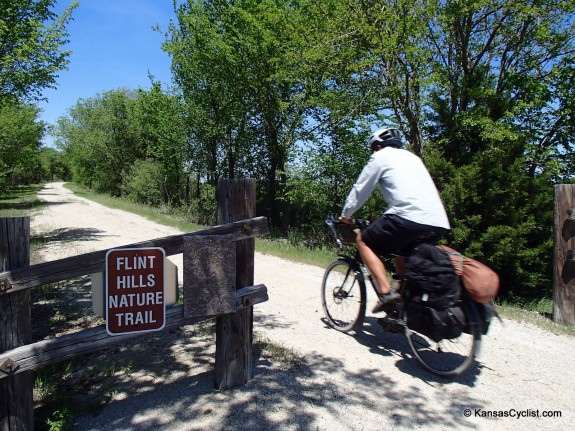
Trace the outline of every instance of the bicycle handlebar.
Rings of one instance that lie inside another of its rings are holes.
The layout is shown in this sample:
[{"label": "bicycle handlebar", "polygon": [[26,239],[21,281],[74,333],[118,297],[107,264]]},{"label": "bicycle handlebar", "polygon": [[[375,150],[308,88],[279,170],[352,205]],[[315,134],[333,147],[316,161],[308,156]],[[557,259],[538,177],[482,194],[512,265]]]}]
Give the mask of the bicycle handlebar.
[{"label": "bicycle handlebar", "polygon": [[357,229],[355,228],[364,229],[368,224],[364,220],[360,219],[356,219],[352,225],[340,221],[332,216],[330,216],[324,221],[328,227],[330,234],[337,244],[338,248],[343,249],[344,244],[341,238],[336,229],[337,225],[345,226],[351,229]]}]

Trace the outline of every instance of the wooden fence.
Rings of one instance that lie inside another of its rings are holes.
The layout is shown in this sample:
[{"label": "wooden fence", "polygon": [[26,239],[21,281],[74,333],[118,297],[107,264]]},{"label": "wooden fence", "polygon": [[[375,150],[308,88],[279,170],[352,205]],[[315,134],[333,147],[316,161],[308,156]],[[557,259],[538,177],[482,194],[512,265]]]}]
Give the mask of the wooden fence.
[{"label": "wooden fence", "polygon": [[[253,285],[255,237],[268,233],[267,219],[263,217],[254,217],[255,197],[255,179],[241,180],[222,180],[218,185],[218,226],[191,233],[166,237],[122,246],[117,248],[162,248],[167,256],[183,253],[184,273],[183,305],[166,308],[164,330],[216,317],[215,387],[225,389],[242,385],[252,378],[252,351],[253,305],[268,300],[266,285]],[[44,285],[104,271],[108,249],[45,263],[29,266],[29,218],[0,218],[0,431],[33,430],[32,371],[49,364],[107,348],[146,333],[134,333],[110,336],[104,325],[44,341],[32,343],[30,289]],[[213,266],[206,272],[206,262]]]}]

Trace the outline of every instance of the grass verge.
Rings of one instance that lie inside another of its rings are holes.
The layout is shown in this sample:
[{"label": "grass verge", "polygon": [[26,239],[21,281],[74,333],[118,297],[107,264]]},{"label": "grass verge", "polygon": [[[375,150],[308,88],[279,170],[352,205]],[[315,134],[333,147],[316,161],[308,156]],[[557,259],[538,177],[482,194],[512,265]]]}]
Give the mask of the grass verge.
[{"label": "grass verge", "polygon": [[42,189],[43,185],[30,185],[28,186],[19,186],[10,188],[0,194],[0,217],[4,218],[13,217],[20,217],[31,216],[36,212],[41,210],[45,207],[45,203],[36,194]]},{"label": "grass verge", "polygon": [[531,324],[555,334],[559,334],[575,336],[575,326],[562,325],[553,321],[553,301],[547,297],[542,299],[529,301],[522,300],[510,301],[502,301],[497,303],[499,313],[505,317],[517,321]]}]

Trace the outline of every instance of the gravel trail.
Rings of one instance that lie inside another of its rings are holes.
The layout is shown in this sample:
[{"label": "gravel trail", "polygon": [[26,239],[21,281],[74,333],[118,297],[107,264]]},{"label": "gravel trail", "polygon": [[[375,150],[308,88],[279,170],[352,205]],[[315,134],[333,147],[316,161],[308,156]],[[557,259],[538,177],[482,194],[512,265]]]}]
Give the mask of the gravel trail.
[{"label": "gravel trail", "polygon": [[[385,333],[368,312],[363,333],[352,336],[333,331],[323,323],[319,291],[324,268],[290,262],[256,252],[255,265],[255,283],[264,283],[268,288],[270,300],[254,307],[256,337],[261,337],[296,353],[299,358],[291,368],[263,354],[256,359],[254,378],[243,387],[222,392],[213,389],[213,357],[215,349],[211,339],[198,333],[193,325],[170,331],[157,332],[137,339],[141,341],[108,353],[120,357],[128,355],[133,361],[130,371],[118,371],[116,378],[121,383],[109,402],[99,411],[78,419],[75,430],[350,430],[494,430],[568,430],[575,422],[575,338],[550,333],[531,325],[505,319],[503,324],[495,320],[483,341],[479,367],[471,373],[453,380],[440,378],[422,369],[409,354],[409,348],[403,335]],[[74,195],[58,183],[49,183],[38,195],[48,203],[47,209],[32,217],[32,235],[51,239],[39,249],[43,259],[47,261],[179,233],[176,229],[159,225],[139,216],[105,207]],[[368,292],[368,310],[376,302],[373,293]],[[171,258],[181,269],[181,255]],[[544,417],[548,411],[559,417]]]}]

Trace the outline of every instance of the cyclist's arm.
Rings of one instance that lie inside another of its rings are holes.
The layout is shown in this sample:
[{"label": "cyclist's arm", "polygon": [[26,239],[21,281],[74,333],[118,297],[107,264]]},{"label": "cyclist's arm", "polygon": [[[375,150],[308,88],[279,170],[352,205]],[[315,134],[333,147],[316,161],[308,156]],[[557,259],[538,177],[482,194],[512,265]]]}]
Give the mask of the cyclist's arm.
[{"label": "cyclist's arm", "polygon": [[381,169],[372,156],[366,166],[364,167],[357,180],[346,199],[344,207],[341,214],[342,217],[348,219],[365,203],[378,183],[381,173]]}]

